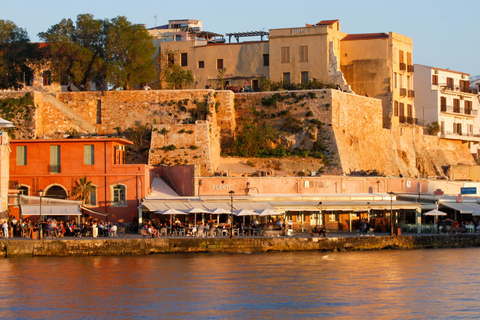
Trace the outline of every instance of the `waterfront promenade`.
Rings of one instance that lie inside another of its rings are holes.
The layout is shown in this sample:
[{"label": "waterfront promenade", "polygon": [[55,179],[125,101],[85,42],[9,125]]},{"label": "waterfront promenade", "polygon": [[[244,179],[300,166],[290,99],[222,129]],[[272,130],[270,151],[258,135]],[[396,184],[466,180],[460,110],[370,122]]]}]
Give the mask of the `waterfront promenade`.
[{"label": "waterfront promenade", "polygon": [[449,234],[423,234],[392,236],[384,234],[377,234],[373,236],[358,236],[354,234],[340,233],[342,234],[328,234],[326,238],[312,237],[308,234],[298,234],[291,237],[282,236],[278,237],[250,236],[242,236],[233,238],[225,237],[200,238],[192,237],[163,237],[155,239],[145,239],[141,234],[126,234],[125,238],[109,237],[102,238],[82,237],[68,237],[53,239],[33,240],[25,238],[0,239],[0,256],[4,257],[27,256],[101,256],[140,255],[178,253],[255,253],[309,251],[352,251],[385,250],[393,249],[404,250],[436,248],[449,248],[480,247],[480,234],[471,233]]}]

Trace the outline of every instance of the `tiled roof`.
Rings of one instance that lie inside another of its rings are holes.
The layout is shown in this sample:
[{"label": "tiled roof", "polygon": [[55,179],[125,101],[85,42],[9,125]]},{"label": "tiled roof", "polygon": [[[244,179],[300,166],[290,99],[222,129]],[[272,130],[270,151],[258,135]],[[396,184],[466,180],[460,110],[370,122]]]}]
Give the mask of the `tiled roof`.
[{"label": "tiled roof", "polygon": [[389,35],[385,33],[370,33],[368,34],[350,34],[343,38],[342,41],[355,40],[359,40],[378,39],[385,39],[389,37]]},{"label": "tiled roof", "polygon": [[325,20],[321,21],[315,25],[318,25],[316,26],[321,25],[330,25],[336,22],[339,22],[339,20],[337,19],[333,20]]}]

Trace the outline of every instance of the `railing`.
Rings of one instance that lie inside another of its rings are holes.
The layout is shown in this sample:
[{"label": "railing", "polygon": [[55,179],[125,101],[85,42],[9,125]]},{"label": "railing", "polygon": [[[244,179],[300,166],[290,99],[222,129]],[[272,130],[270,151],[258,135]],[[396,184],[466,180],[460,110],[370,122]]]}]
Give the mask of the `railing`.
[{"label": "railing", "polygon": [[402,123],[415,124],[413,125],[425,126],[425,124],[424,120],[420,120],[417,118],[401,116],[399,118],[399,122]]},{"label": "railing", "polygon": [[478,115],[478,110],[471,109],[469,108],[465,108],[454,106],[445,105],[441,105],[441,112],[451,113],[469,115],[474,116]]},{"label": "railing", "polygon": [[405,88],[400,88],[400,96],[406,96],[407,94],[407,89]]},{"label": "railing", "polygon": [[414,73],[414,66],[412,65],[407,65],[407,72]]},{"label": "railing", "polygon": [[480,137],[480,134],[474,134],[471,132],[460,133],[451,131],[445,131],[441,132],[442,136],[450,135],[454,135],[468,137]]},{"label": "railing", "polygon": [[406,64],[404,63],[399,63],[399,69],[405,71],[406,69]]},{"label": "railing", "polygon": [[61,171],[61,166],[59,165],[49,165],[48,168],[50,173],[60,173]]},{"label": "railing", "polygon": [[413,98],[414,98],[414,90],[408,90],[408,97]]},{"label": "railing", "polygon": [[450,84],[437,84],[440,86],[441,90],[447,90],[460,92],[467,93],[472,93],[469,87],[465,86],[456,85]]}]

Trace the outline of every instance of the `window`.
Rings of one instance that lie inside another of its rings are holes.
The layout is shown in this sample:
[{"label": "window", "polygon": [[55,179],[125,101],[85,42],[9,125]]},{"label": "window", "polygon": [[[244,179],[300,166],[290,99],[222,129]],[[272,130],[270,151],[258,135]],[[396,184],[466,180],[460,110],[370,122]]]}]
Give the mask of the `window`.
[{"label": "window", "polygon": [[336,219],[335,214],[329,214],[329,221],[332,221],[330,222],[335,221],[337,221],[335,219],[335,217]]},{"label": "window", "polygon": [[404,63],[404,51],[400,50],[399,51],[399,63],[402,64]]},{"label": "window", "polygon": [[308,83],[309,79],[309,73],[307,72],[301,72],[301,83],[304,84]]},{"label": "window", "polygon": [[408,104],[407,107],[407,115],[409,118],[413,118],[413,109],[412,105]]},{"label": "window", "polygon": [[269,66],[269,54],[263,54],[263,66]]},{"label": "window", "polygon": [[48,86],[51,85],[51,72],[49,71],[44,71],[43,74],[43,84],[44,86]]},{"label": "window", "polygon": [[290,73],[283,73],[283,83],[288,84],[290,84]]},{"label": "window", "polygon": [[224,67],[223,59],[217,59],[217,69],[223,69]]},{"label": "window", "polygon": [[434,85],[438,85],[438,75],[432,75],[432,84]]},{"label": "window", "polygon": [[441,121],[441,133],[444,134],[445,134],[445,121]]},{"label": "window", "polygon": [[300,62],[308,62],[308,46],[300,46],[299,48],[299,52]]},{"label": "window", "polygon": [[29,188],[26,186],[20,186],[18,189],[20,195],[24,195],[28,196],[29,194]]},{"label": "window", "polygon": [[446,101],[446,97],[441,97],[441,110],[442,112],[446,112],[447,110]]},{"label": "window", "polygon": [[101,124],[101,100],[97,100],[97,107],[96,122],[97,124]]},{"label": "window", "polygon": [[460,100],[458,99],[453,99],[453,112],[458,113],[460,113]]},{"label": "window", "polygon": [[453,90],[454,88],[454,82],[453,78],[447,78],[447,85],[448,89]]},{"label": "window", "polygon": [[396,73],[394,73],[394,87],[395,89],[398,88],[398,74]]},{"label": "window", "polygon": [[17,146],[16,150],[17,152],[17,166],[23,166],[27,165],[27,150],[26,146]]},{"label": "window", "polygon": [[399,108],[398,101],[395,101],[394,104],[394,116],[397,116],[398,117],[399,112]]},{"label": "window", "polygon": [[198,68],[204,68],[204,61],[198,61]]},{"label": "window", "polygon": [[469,114],[470,116],[472,109],[472,101],[465,101],[465,114]]},{"label": "window", "polygon": [[290,63],[290,52],[289,47],[282,47],[281,50],[281,63]]},{"label": "window", "polygon": [[126,190],[125,186],[121,185],[115,185],[113,188],[113,205],[126,205],[126,198],[125,193],[126,195]]},{"label": "window", "polygon": [[58,145],[51,145],[50,148],[50,173],[60,173],[60,146]]},{"label": "window", "polygon": [[188,66],[188,58],[187,60],[188,56],[187,53],[181,53],[181,66],[185,67]]},{"label": "window", "polygon": [[403,117],[402,118],[405,116],[404,109],[404,103],[399,103],[399,117]]},{"label": "window", "polygon": [[94,145],[84,145],[84,165],[93,165],[94,163]]},{"label": "window", "polygon": [[92,206],[96,206],[97,204],[96,194],[97,192],[97,187],[93,186],[92,185],[92,189],[88,197],[88,199],[86,199],[86,204]]},{"label": "window", "polygon": [[455,123],[454,126],[454,133],[461,135],[462,135],[462,124],[460,123]]},{"label": "window", "polygon": [[181,41],[181,35],[175,35],[175,41]]}]

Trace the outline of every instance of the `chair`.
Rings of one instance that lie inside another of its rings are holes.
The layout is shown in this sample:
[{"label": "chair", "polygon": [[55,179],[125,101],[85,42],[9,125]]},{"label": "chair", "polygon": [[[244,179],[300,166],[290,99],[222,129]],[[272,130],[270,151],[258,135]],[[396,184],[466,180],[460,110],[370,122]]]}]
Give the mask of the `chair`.
[{"label": "chair", "polygon": [[234,229],[233,228],[233,232],[234,236],[239,236],[240,235],[239,230],[238,228]]}]

